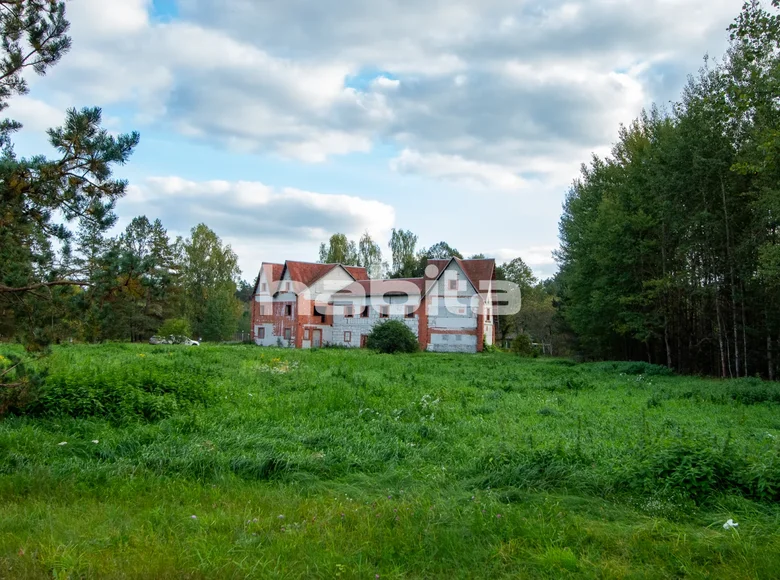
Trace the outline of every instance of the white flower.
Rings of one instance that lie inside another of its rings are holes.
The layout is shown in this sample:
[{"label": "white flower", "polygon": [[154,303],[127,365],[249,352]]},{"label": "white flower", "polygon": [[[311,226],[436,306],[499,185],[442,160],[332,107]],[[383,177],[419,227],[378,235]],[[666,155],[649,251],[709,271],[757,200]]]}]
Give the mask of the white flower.
[{"label": "white flower", "polygon": [[61,442],[57,445],[62,446],[67,445],[67,442],[65,441]]},{"label": "white flower", "polygon": [[285,517],[284,515],[280,515],[279,514],[278,519],[284,519]]},{"label": "white flower", "polygon": [[724,529],[729,530],[738,527],[739,524],[735,522],[731,519],[729,519],[723,526]]},{"label": "white flower", "polygon": [[192,515],[191,518],[192,519],[197,519],[197,516],[196,515]]},{"label": "white flower", "polygon": [[99,442],[99,440],[95,439],[97,440],[92,440],[93,445],[94,444],[98,444]]}]

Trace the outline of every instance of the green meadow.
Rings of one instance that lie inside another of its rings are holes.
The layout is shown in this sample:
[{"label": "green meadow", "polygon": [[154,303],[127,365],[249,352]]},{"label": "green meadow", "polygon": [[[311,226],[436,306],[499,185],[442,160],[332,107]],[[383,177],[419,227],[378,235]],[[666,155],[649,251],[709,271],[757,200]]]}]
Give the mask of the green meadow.
[{"label": "green meadow", "polygon": [[[576,364],[568,360],[520,358],[502,353],[471,355],[412,354],[395,356],[334,349],[299,351],[241,346],[178,347],[116,344],[96,346],[60,346],[37,364],[45,379],[23,408],[13,407],[0,423],[0,578],[778,578],[780,572],[780,386],[755,379],[722,381],[669,375],[664,368],[640,363]],[[740,525],[723,529],[729,518]]]}]

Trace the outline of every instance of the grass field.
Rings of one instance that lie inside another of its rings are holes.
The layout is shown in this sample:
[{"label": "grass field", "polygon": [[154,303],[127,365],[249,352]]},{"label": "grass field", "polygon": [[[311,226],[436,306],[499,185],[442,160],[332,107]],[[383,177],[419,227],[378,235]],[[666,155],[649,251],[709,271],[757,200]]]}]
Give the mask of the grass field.
[{"label": "grass field", "polygon": [[[0,578],[504,578],[779,578],[780,567],[780,386],[751,379],[723,381],[667,376],[661,368],[635,363],[574,364],[563,360],[524,360],[505,354],[392,356],[345,350],[296,351],[245,346],[199,347],[105,345],[59,347],[41,363],[48,374],[37,401],[21,415],[0,420]],[[730,517],[740,525],[735,530],[722,527]]]}]

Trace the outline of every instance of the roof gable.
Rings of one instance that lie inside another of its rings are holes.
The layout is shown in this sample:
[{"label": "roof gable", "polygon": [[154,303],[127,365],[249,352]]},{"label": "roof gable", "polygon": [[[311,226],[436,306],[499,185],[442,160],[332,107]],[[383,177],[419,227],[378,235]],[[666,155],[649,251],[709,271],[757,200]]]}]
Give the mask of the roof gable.
[{"label": "roof gable", "polygon": [[285,265],[273,263],[267,263],[263,262],[260,271],[258,274],[253,290],[253,294],[257,294],[259,285],[264,272],[268,287],[269,293],[273,294],[276,290],[276,286],[277,286]]},{"label": "roof gable", "polygon": [[279,274],[280,280],[286,273],[290,280],[305,287],[309,287],[322,278],[337,268],[342,268],[354,280],[368,280],[367,269],[355,266],[345,266],[341,264],[328,264],[292,261],[286,261]]},{"label": "roof gable", "polygon": [[[480,282],[486,280],[493,280],[495,277],[495,259],[464,260],[457,258],[452,258],[448,260],[435,259],[437,260],[428,260],[428,264],[426,268],[425,276],[426,286],[425,293],[426,295],[447,269],[454,262],[464,274],[467,280],[478,295],[484,300],[489,293],[488,289],[480,289]],[[436,266],[435,273],[431,267],[429,272],[429,266]]]}]

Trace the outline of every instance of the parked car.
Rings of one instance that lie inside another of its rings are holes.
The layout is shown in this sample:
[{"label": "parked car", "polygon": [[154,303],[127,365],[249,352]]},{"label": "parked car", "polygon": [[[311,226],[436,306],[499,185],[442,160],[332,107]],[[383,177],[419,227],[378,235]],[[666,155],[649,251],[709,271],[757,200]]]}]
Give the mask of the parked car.
[{"label": "parked car", "polygon": [[149,339],[149,343],[155,345],[177,345],[198,346],[200,345],[199,341],[193,340],[185,336],[176,336],[170,335],[167,337],[154,336]]}]

